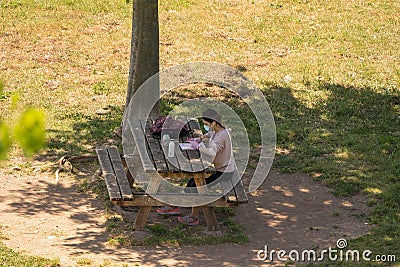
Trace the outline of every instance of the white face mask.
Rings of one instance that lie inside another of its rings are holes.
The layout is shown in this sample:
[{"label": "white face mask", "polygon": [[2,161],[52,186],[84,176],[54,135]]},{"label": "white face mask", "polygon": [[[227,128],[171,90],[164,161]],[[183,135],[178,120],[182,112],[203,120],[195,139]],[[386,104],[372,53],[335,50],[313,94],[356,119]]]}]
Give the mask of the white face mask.
[{"label": "white face mask", "polygon": [[210,131],[210,127],[206,125],[204,125],[204,130],[205,128],[206,132],[209,132]]}]

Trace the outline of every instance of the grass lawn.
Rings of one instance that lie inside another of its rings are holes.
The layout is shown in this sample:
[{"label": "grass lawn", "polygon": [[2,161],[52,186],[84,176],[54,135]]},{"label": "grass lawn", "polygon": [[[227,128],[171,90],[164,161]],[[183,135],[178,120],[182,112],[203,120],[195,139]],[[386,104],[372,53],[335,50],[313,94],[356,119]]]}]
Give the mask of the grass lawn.
[{"label": "grass lawn", "polygon": [[[370,234],[351,240],[349,249],[370,250],[377,254],[395,255],[400,259],[400,16],[400,3],[395,0],[359,1],[301,1],[229,0],[223,1],[161,0],[159,9],[160,25],[160,63],[162,69],[179,64],[194,61],[214,61],[237,68],[256,83],[267,99],[274,114],[277,130],[277,153],[273,167],[283,172],[305,172],[327,185],[337,196],[366,194],[373,211],[366,218],[373,228]],[[4,84],[4,91],[0,93],[0,118],[11,125],[24,109],[31,106],[43,110],[46,115],[48,146],[42,153],[50,161],[64,154],[77,155],[93,153],[93,148],[110,138],[114,129],[120,124],[125,97],[129,63],[131,14],[131,3],[127,1],[47,0],[5,0],[0,2],[0,79]],[[249,128],[251,143],[256,147],[258,142],[256,125],[244,107],[237,105],[236,109]],[[1,264],[9,265],[15,254],[5,247],[0,245]],[[22,154],[18,148],[13,148],[10,158]],[[182,100],[171,98],[163,102],[173,104]],[[3,168],[13,163],[9,160],[0,163]],[[104,115],[100,114],[105,107],[111,112]],[[49,262],[45,262],[36,266],[47,266]]]},{"label": "grass lawn", "polygon": [[59,260],[51,260],[39,257],[35,257],[27,256],[17,253],[10,249],[5,246],[4,244],[0,243],[0,262],[1,266],[18,266],[41,267],[56,267],[60,266],[59,264]]}]

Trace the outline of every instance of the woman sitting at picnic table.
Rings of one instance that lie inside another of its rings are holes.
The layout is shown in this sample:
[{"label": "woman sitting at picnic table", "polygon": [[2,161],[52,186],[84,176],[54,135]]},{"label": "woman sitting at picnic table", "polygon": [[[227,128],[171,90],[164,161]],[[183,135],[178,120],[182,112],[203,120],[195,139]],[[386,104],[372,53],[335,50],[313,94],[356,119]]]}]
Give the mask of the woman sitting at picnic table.
[{"label": "woman sitting at picnic table", "polygon": [[[204,123],[204,128],[207,133],[199,137],[188,139],[192,148],[200,151],[200,152],[213,157],[213,164],[216,172],[210,175],[206,180],[206,184],[209,184],[215,181],[223,175],[228,178],[233,176],[234,169],[234,165],[230,135],[222,123],[221,115],[213,109],[208,109],[202,113],[202,119]],[[178,217],[178,221],[187,225],[199,225],[199,207],[193,207],[191,213],[185,216]],[[180,214],[179,208],[167,206],[157,210],[157,213],[161,214],[176,215]],[[191,178],[186,185],[185,192],[196,191],[196,186],[194,178]],[[203,139],[209,139],[209,147],[206,147],[202,142]]]}]

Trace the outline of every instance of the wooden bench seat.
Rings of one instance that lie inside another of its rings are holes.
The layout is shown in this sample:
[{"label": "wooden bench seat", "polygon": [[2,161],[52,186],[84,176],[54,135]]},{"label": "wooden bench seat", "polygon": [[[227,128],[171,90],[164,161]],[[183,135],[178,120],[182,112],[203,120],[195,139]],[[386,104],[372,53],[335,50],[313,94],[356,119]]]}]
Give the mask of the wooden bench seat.
[{"label": "wooden bench seat", "polygon": [[108,146],[104,147],[100,147],[96,148],[96,152],[101,169],[103,177],[104,177],[108,192],[111,202],[125,201],[129,201],[133,200],[133,194],[121,159],[120,155],[116,146]]}]

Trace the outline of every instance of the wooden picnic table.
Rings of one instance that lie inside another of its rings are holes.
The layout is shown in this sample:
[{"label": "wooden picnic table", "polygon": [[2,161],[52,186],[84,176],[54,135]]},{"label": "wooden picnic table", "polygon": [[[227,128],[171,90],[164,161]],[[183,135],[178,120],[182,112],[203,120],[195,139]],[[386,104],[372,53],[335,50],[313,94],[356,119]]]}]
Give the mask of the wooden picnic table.
[{"label": "wooden picnic table", "polygon": [[[145,176],[139,172],[131,175],[130,170],[136,170],[138,165],[136,160],[136,166],[129,166],[135,162],[121,158],[116,147],[100,147],[96,150],[111,200],[114,204],[124,206],[140,206],[134,225],[135,230],[140,230],[144,227],[149,214],[152,207],[166,205],[156,196],[160,196],[169,203],[168,199],[182,199],[182,206],[190,206],[197,197],[201,197],[205,204],[201,206],[209,230],[214,231],[218,229],[218,223],[213,208],[217,206],[230,206],[248,202],[240,177],[234,178],[230,181],[220,181],[221,189],[219,193],[210,193],[206,185],[206,180],[215,170],[200,154],[199,150],[181,150],[176,139],[174,157],[168,156],[168,144],[163,142],[162,138],[155,138],[150,131],[150,126],[154,124],[152,120],[146,120],[137,125],[134,140],[140,156],[141,170],[148,178],[146,192],[137,192],[132,189],[133,178]],[[175,179],[194,178],[199,193],[191,194],[187,199],[181,193],[159,192],[161,182],[163,178]],[[180,137],[179,142],[185,142],[188,137],[194,137],[202,135],[197,119],[188,120],[189,136]]]}]

